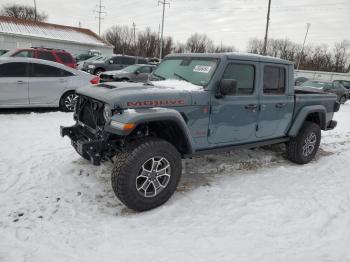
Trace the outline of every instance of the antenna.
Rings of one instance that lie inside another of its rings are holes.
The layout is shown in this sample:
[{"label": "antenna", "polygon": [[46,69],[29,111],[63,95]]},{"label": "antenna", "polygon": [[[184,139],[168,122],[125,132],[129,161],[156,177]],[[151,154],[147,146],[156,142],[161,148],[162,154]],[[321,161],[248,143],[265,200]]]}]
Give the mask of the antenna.
[{"label": "antenna", "polygon": [[100,37],[101,33],[101,21],[105,18],[101,17],[104,15],[102,14],[106,14],[106,12],[102,10],[105,10],[105,6],[102,5],[102,0],[99,0],[99,4],[97,5],[96,6],[97,10],[93,10],[99,15],[95,18],[98,18],[99,22],[99,29],[98,34]]},{"label": "antenna", "polygon": [[158,1],[158,5],[163,5],[162,20],[161,34],[160,47],[160,59],[162,59],[163,53],[163,38],[164,28],[165,12],[165,7],[167,4],[170,8],[170,3],[168,2],[165,1],[167,0],[161,0],[163,1]]}]

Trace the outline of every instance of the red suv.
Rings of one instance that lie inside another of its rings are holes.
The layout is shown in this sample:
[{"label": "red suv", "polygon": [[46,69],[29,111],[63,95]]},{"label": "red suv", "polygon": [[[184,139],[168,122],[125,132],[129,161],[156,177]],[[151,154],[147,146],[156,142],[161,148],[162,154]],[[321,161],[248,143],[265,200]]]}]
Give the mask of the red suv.
[{"label": "red suv", "polygon": [[31,47],[33,48],[23,49],[17,49],[16,51],[6,54],[6,56],[15,57],[22,57],[35,58],[40,59],[47,60],[63,64],[72,68],[76,68],[76,62],[70,53],[64,50],[57,49],[41,48]]}]

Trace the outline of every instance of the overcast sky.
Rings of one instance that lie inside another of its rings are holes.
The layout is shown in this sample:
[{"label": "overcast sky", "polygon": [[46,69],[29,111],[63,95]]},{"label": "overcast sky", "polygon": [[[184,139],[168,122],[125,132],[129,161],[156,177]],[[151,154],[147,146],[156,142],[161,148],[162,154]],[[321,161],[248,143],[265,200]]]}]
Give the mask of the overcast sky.
[{"label": "overcast sky", "polygon": [[[171,6],[166,8],[166,16],[164,34],[173,36],[174,40],[185,42],[189,35],[195,32],[207,34],[217,44],[234,45],[243,52],[250,38],[256,37],[260,38],[264,37],[268,0],[168,0]],[[350,40],[350,0],[272,0],[271,9],[271,17],[269,37],[276,38],[288,38],[302,44],[306,29],[306,23],[312,23],[307,43],[316,44],[324,43],[331,45],[336,41],[346,39]],[[131,25],[134,21],[138,30],[142,30],[148,26],[157,31],[161,20],[162,9],[157,0],[102,0],[106,12],[102,26],[102,32],[112,25]],[[74,26],[78,26],[79,20],[83,26],[98,33],[98,22],[93,11],[100,0],[37,0],[38,11],[45,11],[49,17],[49,22]],[[33,4],[33,0],[0,0],[3,4],[9,3]]]}]

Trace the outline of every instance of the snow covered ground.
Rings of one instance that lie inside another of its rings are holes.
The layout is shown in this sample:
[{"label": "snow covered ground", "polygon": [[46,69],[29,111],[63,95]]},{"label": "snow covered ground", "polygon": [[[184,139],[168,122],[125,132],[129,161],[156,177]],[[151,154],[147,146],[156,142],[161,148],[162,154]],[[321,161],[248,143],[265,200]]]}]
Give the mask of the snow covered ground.
[{"label": "snow covered ground", "polygon": [[230,154],[211,156],[184,161],[184,172],[182,182],[174,197],[162,207],[145,213],[135,213],[126,209],[115,197],[110,186],[110,165],[94,167],[75,153],[67,138],[63,139],[59,137],[59,126],[72,124],[72,114],[57,112],[20,114],[0,112],[0,262],[40,262],[153,261],[242,261],[291,262],[350,261],[350,102],[335,115],[339,125],[335,130],[323,133],[322,145],[316,160],[305,166],[294,165],[283,158],[283,147],[275,146],[262,149],[237,151]]}]

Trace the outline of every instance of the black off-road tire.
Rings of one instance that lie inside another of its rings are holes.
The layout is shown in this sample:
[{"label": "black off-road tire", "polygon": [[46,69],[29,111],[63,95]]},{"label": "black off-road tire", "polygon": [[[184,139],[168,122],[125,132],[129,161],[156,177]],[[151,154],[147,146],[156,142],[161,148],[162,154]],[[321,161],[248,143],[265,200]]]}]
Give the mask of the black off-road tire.
[{"label": "black off-road tire", "polygon": [[[310,162],[315,156],[318,150],[320,144],[321,138],[321,131],[320,126],[312,122],[305,121],[297,136],[292,138],[289,142],[286,143],[286,150],[287,158],[291,161],[298,164],[305,164]],[[308,138],[312,137],[313,133],[315,136],[315,141],[313,150],[308,154],[304,155],[304,147],[306,146],[307,142],[306,142]]]},{"label": "black off-road tire", "polygon": [[69,97],[76,96],[75,92],[74,91],[70,91],[68,92],[67,92],[61,97],[60,102],[60,110],[64,112],[73,112],[74,110],[74,108],[71,108],[67,107],[66,102],[66,101]]},{"label": "black off-road tire", "polygon": [[[111,176],[112,187],[119,200],[129,208],[136,211],[146,211],[157,207],[163,204],[172,196],[176,189],[180,180],[182,171],[181,155],[173,145],[166,141],[156,138],[145,138],[134,142],[127,146],[126,150],[118,154],[114,159],[115,164]],[[166,187],[161,190],[158,195],[151,197],[144,197],[137,189],[136,177],[138,176],[143,164],[152,157],[164,157],[168,160],[171,169],[170,176]]]}]

